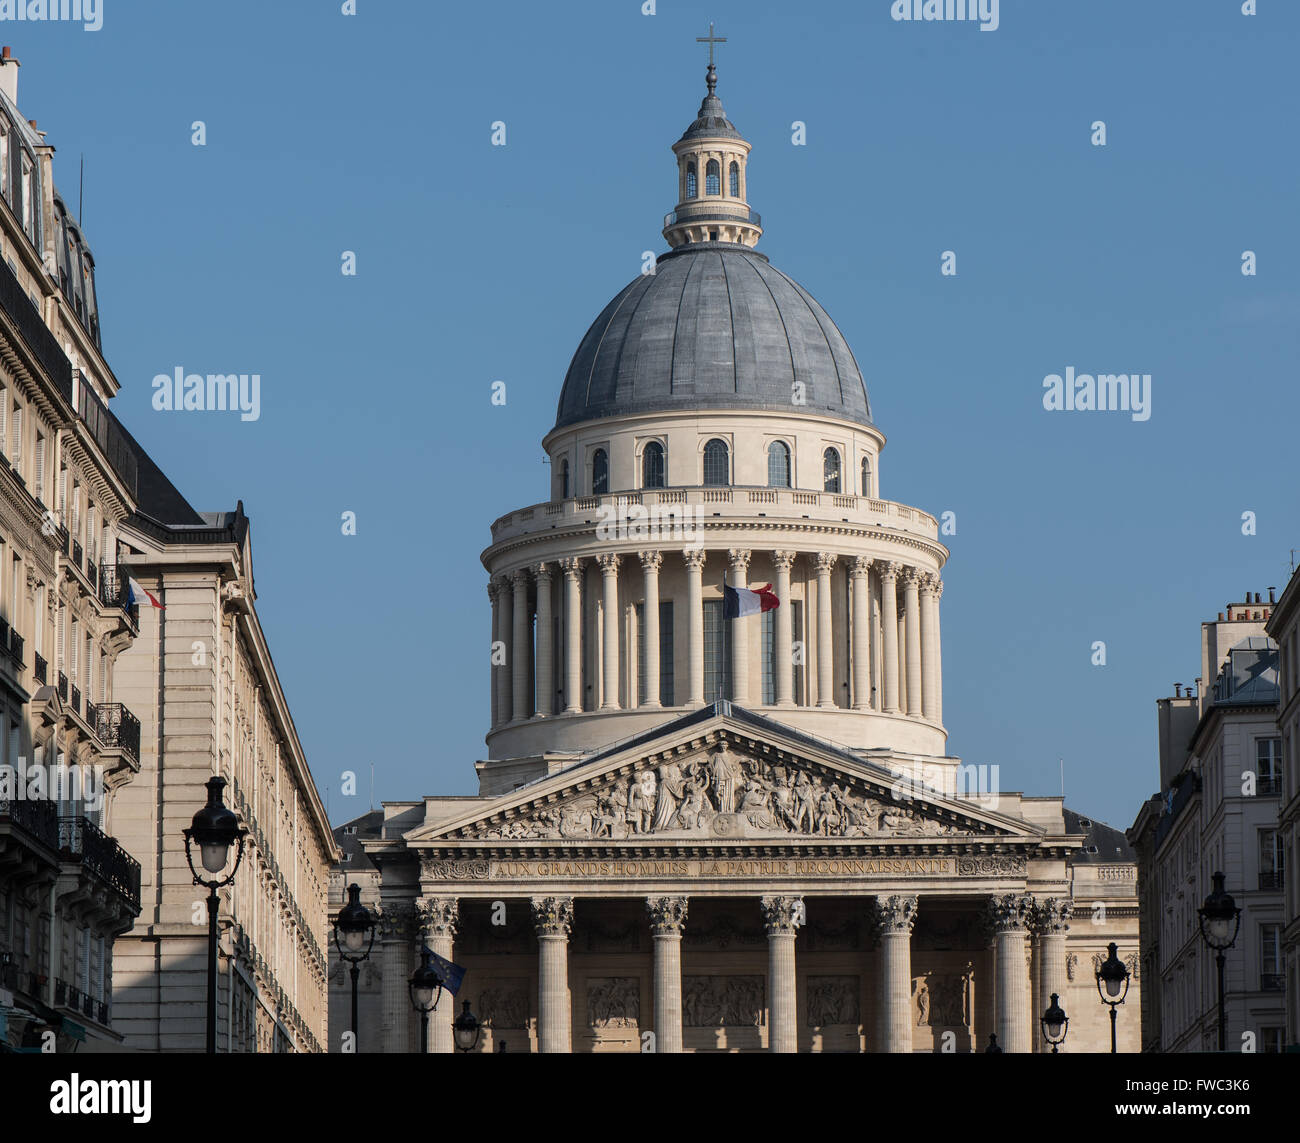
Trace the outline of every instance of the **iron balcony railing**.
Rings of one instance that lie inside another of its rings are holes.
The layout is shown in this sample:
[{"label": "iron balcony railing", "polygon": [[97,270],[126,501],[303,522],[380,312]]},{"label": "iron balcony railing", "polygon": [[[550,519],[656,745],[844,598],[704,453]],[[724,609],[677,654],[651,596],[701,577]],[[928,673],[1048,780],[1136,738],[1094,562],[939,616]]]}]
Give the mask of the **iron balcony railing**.
[{"label": "iron balcony railing", "polygon": [[84,570],[87,577],[92,587],[97,590],[98,584],[98,572],[92,555],[86,562]]},{"label": "iron balcony railing", "polygon": [[18,667],[22,668],[24,664],[25,639],[16,631],[11,629],[9,643],[9,652],[10,656]]},{"label": "iron balcony railing", "polygon": [[32,837],[52,850],[59,849],[59,829],[56,803],[47,798],[31,799],[18,799],[0,800],[0,821],[23,830]]},{"label": "iron balcony railing", "polygon": [[57,692],[61,701],[65,703],[68,701],[68,676],[62,671],[58,671]]},{"label": "iron balcony railing", "polygon": [[1260,980],[1260,987],[1261,991],[1272,992],[1281,992],[1285,990],[1285,978],[1284,974],[1278,973],[1261,973]]},{"label": "iron balcony railing", "polygon": [[72,364],[60,346],[57,338],[45,323],[15,274],[5,263],[0,262],[0,309],[13,324],[38,364],[71,406],[73,402],[72,387]]},{"label": "iron balcony railing", "polygon": [[81,693],[80,688],[75,685],[71,685],[71,705],[74,711],[79,714],[81,713]]},{"label": "iron balcony railing", "polygon": [[664,219],[664,229],[679,222],[702,221],[708,220],[749,222],[756,226],[761,226],[761,215],[756,211],[735,208],[703,202],[699,202],[668,213]]},{"label": "iron balcony railing", "polygon": [[80,858],[83,868],[102,882],[115,890],[138,911],[140,906],[141,865],[111,837],[84,817],[72,818],[61,818],[58,825],[60,849]]},{"label": "iron balcony railing", "polygon": [[83,568],[84,560],[84,552],[82,544],[74,538],[72,541],[72,545],[71,559],[79,571]]},{"label": "iron balcony railing", "polygon": [[132,606],[129,601],[128,572],[118,565],[103,564],[100,569],[98,585],[99,599],[103,605],[120,608],[134,627],[138,627],[138,607]]},{"label": "iron balcony railing", "polygon": [[48,667],[47,661],[38,652],[34,656],[34,674],[37,682],[43,685],[47,685]]},{"label": "iron balcony railing", "polygon": [[1284,874],[1280,871],[1264,871],[1259,874],[1259,889],[1266,891],[1280,890],[1284,888]]},{"label": "iron balcony railing", "polygon": [[98,721],[98,708],[87,694],[85,702],[85,720],[92,728],[97,727]]},{"label": "iron balcony railing", "polygon": [[139,720],[123,703],[103,703],[96,706],[94,727],[97,738],[106,746],[120,748],[138,765],[140,758],[141,728]]}]

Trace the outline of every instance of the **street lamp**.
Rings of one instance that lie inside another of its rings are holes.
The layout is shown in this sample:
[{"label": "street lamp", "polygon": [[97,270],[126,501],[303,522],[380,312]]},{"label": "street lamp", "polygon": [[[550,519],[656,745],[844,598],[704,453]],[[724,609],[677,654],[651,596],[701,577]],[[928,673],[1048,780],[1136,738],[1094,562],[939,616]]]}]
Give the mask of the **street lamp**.
[{"label": "street lamp", "polygon": [[481,1030],[479,1022],[472,1012],[469,1000],[464,1000],[462,1012],[453,1023],[453,1034],[456,1046],[463,1052],[467,1053],[473,1050],[477,1045]]},{"label": "street lamp", "polygon": [[1124,1003],[1130,982],[1130,973],[1128,967],[1117,957],[1117,943],[1111,942],[1108,946],[1108,957],[1096,971],[1096,981],[1100,997],[1110,1010],[1111,1034],[1111,1053],[1116,1055],[1117,1049],[1116,1027],[1117,1005]]},{"label": "street lamp", "polygon": [[353,1034],[353,1051],[359,1051],[358,994],[359,964],[369,958],[375,935],[375,917],[360,901],[360,886],[354,883],[347,886],[349,902],[340,910],[334,925],[334,940],[340,957],[350,965],[351,985],[351,1027]]},{"label": "street lamp", "polygon": [[1198,911],[1202,936],[1208,947],[1215,951],[1218,971],[1219,1051],[1226,1051],[1225,983],[1225,951],[1234,944],[1239,931],[1241,911],[1225,888],[1225,875],[1221,872],[1215,872],[1212,876],[1213,888]]},{"label": "street lamp", "polygon": [[432,965],[432,954],[427,948],[422,951],[422,962],[412,975],[408,983],[412,1005],[421,1015],[421,1054],[428,1054],[428,1033],[429,1013],[435,1010],[442,991],[443,981]]},{"label": "street lamp", "polygon": [[[241,861],[247,829],[240,827],[236,815],[223,803],[224,778],[212,777],[207,781],[208,802],[193,817],[191,827],[183,831],[187,860],[195,883],[208,888],[207,908],[209,932],[207,1002],[206,1052],[214,1055],[216,1050],[216,1006],[218,889],[232,882]],[[220,873],[228,863],[230,847],[236,843],[237,847],[233,866],[226,877],[205,879],[195,870],[193,848],[197,844],[200,854],[200,862],[205,872],[215,875]]]},{"label": "street lamp", "polygon": [[1068,1029],[1068,1018],[1058,1003],[1059,995],[1054,992],[1051,996],[1051,1003],[1042,1016],[1041,1021],[1045,1039],[1052,1047],[1052,1053],[1056,1054],[1060,1045],[1065,1039]]}]

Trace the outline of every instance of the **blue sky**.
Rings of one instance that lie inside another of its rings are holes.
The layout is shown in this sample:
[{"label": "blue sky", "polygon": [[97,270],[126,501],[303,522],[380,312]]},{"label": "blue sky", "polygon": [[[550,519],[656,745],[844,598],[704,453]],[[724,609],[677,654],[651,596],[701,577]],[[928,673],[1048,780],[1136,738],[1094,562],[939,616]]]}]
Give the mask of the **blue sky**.
[{"label": "blue sky", "polygon": [[[693,38],[718,23],[719,95],[752,146],[749,194],[767,229],[759,248],[822,301],[855,349],[883,432],[882,495],[957,518],[943,601],[945,708],[952,754],[1000,767],[1002,788],[1057,794],[1062,757],[1072,806],[1125,828],[1157,783],[1154,701],[1199,673],[1199,623],[1247,590],[1282,589],[1300,532],[1292,451],[1300,306],[1295,84],[1300,5],[1260,0],[1258,17],[1242,16],[1240,0],[1001,2],[1000,27],[891,21],[889,1],[659,3],[647,17],[639,0],[441,3],[322,0],[201,4],[105,0],[103,28],[0,22],[0,38],[22,62],[19,105],[56,146],[55,177],[71,206],[85,154],[84,226],[96,256],[106,354],[122,385],[116,412],[199,510],[245,506],[252,519],[258,606],[309,759],[336,822],[366,808],[369,764],[375,763],[377,800],[473,790],[488,717],[488,604],[479,557],[497,515],[546,497],[541,448],[569,359],[592,318],[637,271],[677,193],[671,144],[693,118],[703,93],[705,51]],[[191,372],[260,372],[262,417],[153,411],[150,379],[179,365]],[[1152,417],[1043,411],[1042,379],[1066,370],[1152,374]],[[340,773],[362,774],[358,798],[339,797]],[[957,277],[940,276],[941,251],[957,253]],[[1257,252],[1258,276],[1240,274],[1242,251]],[[490,146],[492,121],[506,121],[507,146]],[[507,406],[490,404],[492,381],[507,381]],[[1092,121],[1106,121],[1107,146],[1090,145]],[[358,275],[340,274],[342,251],[356,252]],[[793,121],[807,123],[807,146],[791,145]],[[191,145],[193,121],[206,123],[207,146]],[[1095,640],[1107,643],[1107,665],[1090,663]],[[342,535],[343,512],[356,512],[357,535]],[[1257,513],[1256,535],[1241,534],[1244,511]]]}]

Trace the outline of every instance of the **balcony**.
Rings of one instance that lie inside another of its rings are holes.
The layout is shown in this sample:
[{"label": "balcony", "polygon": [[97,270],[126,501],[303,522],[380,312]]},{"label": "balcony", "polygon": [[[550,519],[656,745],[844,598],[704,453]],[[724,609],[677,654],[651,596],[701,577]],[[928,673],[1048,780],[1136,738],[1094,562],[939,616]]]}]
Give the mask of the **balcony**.
[{"label": "balcony", "polygon": [[140,758],[141,726],[139,721],[125,705],[120,703],[105,703],[94,706],[95,718],[93,725],[97,737],[104,746],[111,748],[120,748],[138,767]]},{"label": "balcony", "polygon": [[90,994],[81,991],[61,978],[55,978],[55,1005],[62,1007],[96,1021],[102,1025],[107,1026],[109,1022],[108,1004],[94,999]]},{"label": "balcony", "polygon": [[1283,992],[1285,989],[1285,976],[1281,973],[1261,973],[1260,980],[1260,990],[1267,992]]},{"label": "balcony", "polygon": [[48,665],[44,657],[37,653],[34,657],[34,675],[38,683],[42,685],[47,685]]},{"label": "balcony", "polygon": [[67,704],[68,698],[68,676],[62,671],[58,672],[57,692],[61,701]]},{"label": "balcony", "polygon": [[61,818],[58,823],[58,837],[61,850],[78,858],[86,871],[117,892],[138,911],[140,905],[141,865],[112,838],[87,819],[83,818]]},{"label": "balcony", "polygon": [[33,838],[53,850],[59,849],[59,829],[56,803],[46,798],[32,800],[22,799],[0,800],[0,824],[21,829]]},{"label": "balcony", "polygon": [[12,270],[0,261],[0,309],[26,345],[31,356],[68,403],[72,406],[72,365],[60,346],[57,338],[44,322]]},{"label": "balcony", "polygon": [[754,210],[728,206],[715,197],[713,202],[701,200],[669,213],[664,217],[664,230],[678,223],[704,220],[735,221],[746,222],[761,227],[761,215]]},{"label": "balcony", "polygon": [[25,639],[11,628],[8,651],[10,657],[20,669],[25,665],[24,661]]},{"label": "balcony", "polygon": [[1262,871],[1259,876],[1259,889],[1263,891],[1277,891],[1284,889],[1284,875],[1282,871]]},{"label": "balcony", "polygon": [[71,542],[71,558],[75,566],[79,569],[83,569],[84,561],[84,553],[82,544],[74,538]]},{"label": "balcony", "polygon": [[80,715],[81,711],[81,690],[75,685],[71,685],[71,705],[73,710]]},{"label": "balcony", "polygon": [[100,569],[98,581],[99,600],[104,606],[120,608],[133,630],[138,630],[138,608],[129,604],[128,571],[119,565],[103,564]]}]

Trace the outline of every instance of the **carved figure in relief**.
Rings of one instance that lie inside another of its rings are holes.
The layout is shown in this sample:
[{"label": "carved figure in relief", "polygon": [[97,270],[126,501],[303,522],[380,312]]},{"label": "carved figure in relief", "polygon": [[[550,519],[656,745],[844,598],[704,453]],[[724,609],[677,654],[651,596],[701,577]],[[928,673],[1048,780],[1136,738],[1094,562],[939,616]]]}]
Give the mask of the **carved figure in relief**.
[{"label": "carved figure in relief", "polygon": [[684,800],[678,812],[678,819],[683,829],[690,830],[695,830],[700,824],[701,815],[707,811],[708,806],[704,791],[704,785],[699,783],[693,783],[687,787]]},{"label": "carved figure in relief", "polygon": [[930,993],[927,981],[923,978],[913,984],[918,1013],[917,1026],[924,1026],[930,1024]]},{"label": "carved figure in relief", "polygon": [[815,809],[813,789],[807,773],[800,770],[795,780],[793,788],[793,819],[792,828],[800,832],[812,832]]},{"label": "carved figure in relief", "polygon": [[678,807],[684,795],[684,783],[680,766],[672,762],[665,762],[660,765],[658,772],[658,792],[654,817],[654,831],[669,830],[675,824]]},{"label": "carved figure in relief", "polygon": [[644,784],[639,780],[639,776],[635,776],[630,780],[628,790],[626,819],[630,830],[633,834],[649,832],[651,827],[651,819],[653,804]]},{"label": "carved figure in relief", "polygon": [[709,776],[717,812],[723,814],[733,814],[736,809],[737,782],[744,776],[741,767],[729,754],[725,742],[709,759]]}]

